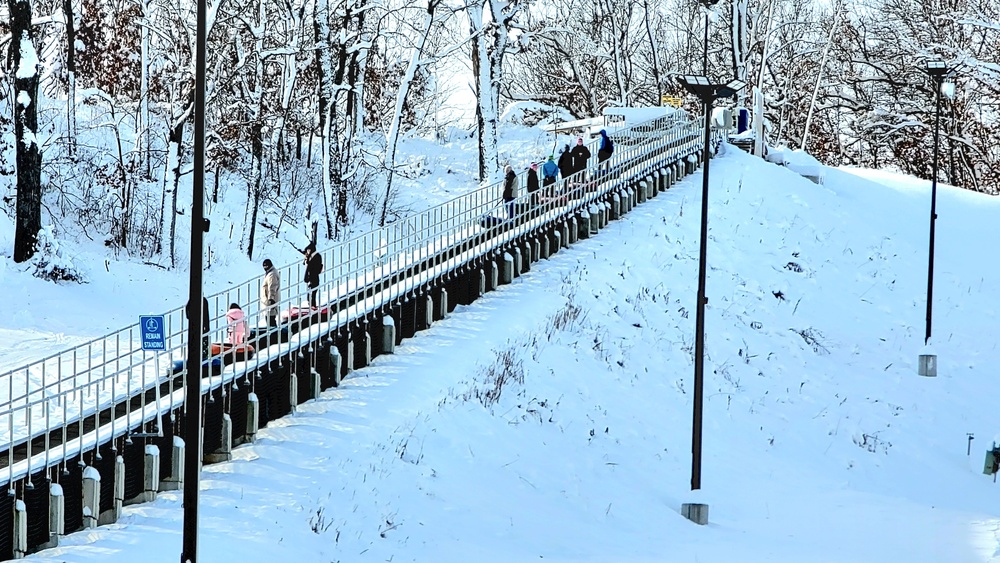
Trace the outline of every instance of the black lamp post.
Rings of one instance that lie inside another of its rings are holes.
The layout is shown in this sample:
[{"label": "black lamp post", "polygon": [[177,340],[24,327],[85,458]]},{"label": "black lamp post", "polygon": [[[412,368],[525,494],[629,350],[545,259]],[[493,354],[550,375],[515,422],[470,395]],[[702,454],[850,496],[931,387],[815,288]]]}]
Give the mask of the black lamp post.
[{"label": "black lamp post", "polygon": [[926,70],[931,77],[936,87],[936,101],[934,135],[932,167],[932,183],[929,228],[929,242],[926,310],[925,340],[925,350],[918,357],[918,375],[936,377],[936,355],[926,349],[929,345],[932,333],[933,273],[934,261],[936,210],[936,194],[938,171],[939,133],[941,106],[941,96],[945,77],[949,70],[947,64],[942,61],[932,60],[927,63]]},{"label": "black lamp post", "polygon": [[204,311],[202,267],[203,269],[203,233],[208,231],[208,223],[204,216],[205,126],[206,91],[207,0],[197,0],[194,130],[194,163],[191,223],[191,246],[188,312],[188,340],[184,426],[185,454],[183,501],[183,527],[181,563],[197,563],[198,506],[201,459],[201,396],[203,321],[208,312]]},{"label": "black lamp post", "polygon": [[701,234],[699,258],[699,273],[696,315],[696,332],[694,366],[694,396],[692,440],[692,457],[691,490],[701,489],[702,414],[704,375],[704,307],[707,302],[705,289],[708,224],[708,205],[711,109],[713,103],[716,99],[733,96],[747,84],[739,79],[724,85],[710,83],[706,76],[683,76],[680,81],[684,88],[702,100],[705,108],[704,144],[703,161],[704,165],[703,176],[701,217]]},{"label": "black lamp post", "polygon": [[935,237],[936,207],[936,192],[938,172],[939,132],[941,105],[941,93],[944,78],[949,69],[944,61],[928,61],[927,66],[927,71],[934,81],[936,86],[936,104],[933,155],[932,166],[932,182],[930,216],[929,237],[929,250],[927,292],[926,315],[925,345],[929,344],[932,332],[932,304]]}]

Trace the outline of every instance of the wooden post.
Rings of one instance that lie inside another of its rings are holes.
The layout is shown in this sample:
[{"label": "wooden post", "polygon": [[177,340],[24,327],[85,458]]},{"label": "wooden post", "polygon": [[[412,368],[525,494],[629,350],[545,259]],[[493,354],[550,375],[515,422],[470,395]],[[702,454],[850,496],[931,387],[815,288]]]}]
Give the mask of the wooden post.
[{"label": "wooden post", "polygon": [[20,559],[25,557],[28,549],[27,518],[26,506],[23,500],[17,499],[15,502],[13,522],[14,533],[13,534],[13,550],[15,559]]},{"label": "wooden post", "polygon": [[101,477],[97,469],[92,466],[86,466],[83,471],[83,528],[90,529],[97,527],[99,518]]},{"label": "wooden post", "polygon": [[124,501],[124,488],[125,466],[123,457],[119,455],[115,458],[112,483],[113,493],[112,506],[99,515],[98,520],[98,525],[104,525],[117,522],[120,517]]},{"label": "wooden post", "polygon": [[500,283],[507,284],[512,283],[514,275],[513,273],[514,267],[514,257],[507,251],[503,256],[503,260],[501,268],[502,274],[500,277]]},{"label": "wooden post", "polygon": [[51,483],[49,490],[49,541],[46,547],[57,547],[59,543],[59,537],[65,534],[65,501],[63,489],[58,483]]},{"label": "wooden post", "polygon": [[918,375],[929,377],[936,377],[937,373],[937,359],[935,354],[922,354],[918,356]]},{"label": "wooden post", "polygon": [[173,436],[170,477],[161,481],[160,486],[160,491],[175,490],[182,490],[184,482],[184,471],[185,451],[186,449],[184,440],[178,436]]},{"label": "wooden post", "polygon": [[259,405],[259,400],[256,394],[252,392],[248,394],[247,407],[247,417],[246,438],[247,442],[252,443],[255,441],[257,433],[259,429],[259,414],[260,410]]},{"label": "wooden post", "polygon": [[590,216],[589,211],[582,211],[574,218],[577,222],[578,227],[577,230],[577,239],[585,238],[589,238],[590,234]]},{"label": "wooden post", "polygon": [[[222,424],[219,430],[221,434],[221,443],[220,447],[217,451],[204,454],[203,462],[208,464],[230,461],[232,458],[232,447],[233,443],[232,434],[232,423],[231,416],[226,412],[222,417]],[[295,396],[293,393],[292,401],[294,413]],[[294,382],[296,376],[292,373],[292,381]]]},{"label": "wooden post", "polygon": [[364,334],[364,350],[365,348],[364,366],[368,366],[371,365],[372,357],[372,341],[370,333],[366,330]]},{"label": "wooden post", "polygon": [[143,475],[144,491],[142,497],[142,502],[149,502],[154,501],[157,497],[157,493],[159,488],[160,462],[159,448],[151,443],[144,446],[144,460]]},{"label": "wooden post", "polygon": [[389,354],[394,354],[396,334],[395,320],[389,315],[385,315],[382,322],[383,326],[383,330],[382,332],[383,338],[382,353]]},{"label": "wooden post", "polygon": [[322,383],[321,376],[318,370],[311,368],[310,371],[310,388],[309,397],[314,400],[319,398],[322,392]]},{"label": "wooden post", "polygon": [[707,504],[693,503],[683,503],[681,512],[683,516],[693,522],[700,525],[706,525],[708,522],[708,512],[709,508]]},{"label": "wooden post", "polygon": [[341,381],[342,367],[342,358],[340,355],[339,349],[335,346],[331,344],[330,349],[330,369],[332,370],[334,383],[334,387],[338,387]]}]

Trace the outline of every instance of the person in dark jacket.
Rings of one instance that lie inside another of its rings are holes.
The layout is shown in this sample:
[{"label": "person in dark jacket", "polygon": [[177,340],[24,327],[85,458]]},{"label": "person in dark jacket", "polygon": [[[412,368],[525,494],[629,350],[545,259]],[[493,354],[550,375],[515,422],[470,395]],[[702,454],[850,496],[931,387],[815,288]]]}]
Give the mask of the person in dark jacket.
[{"label": "person in dark jacket", "polygon": [[542,185],[546,187],[555,183],[556,182],[560,171],[559,167],[555,162],[552,155],[550,155],[542,167],[542,172],[543,176]]},{"label": "person in dark jacket", "polygon": [[318,309],[318,288],[320,281],[320,276],[323,267],[321,255],[316,252],[316,247],[314,243],[309,243],[305,248],[303,252],[305,258],[304,260],[306,265],[304,277],[305,282],[310,291],[310,306],[314,309]]},{"label": "person in dark jacket", "polygon": [[608,136],[606,130],[602,129],[600,132],[601,139],[598,154],[598,162],[601,163],[610,158],[613,152],[614,148],[613,142],[611,140]]},{"label": "person in dark jacket", "polygon": [[513,170],[511,165],[505,165],[505,171],[504,186],[502,198],[507,208],[509,218],[513,218],[515,214],[515,205],[514,201],[517,195],[517,188],[516,184],[517,180],[516,175]]},{"label": "person in dark jacket", "polygon": [[539,180],[538,177],[538,163],[532,163],[529,168],[527,174],[527,191],[531,196],[531,205],[537,205],[538,201]]},{"label": "person in dark jacket", "polygon": [[586,169],[592,152],[584,145],[584,140],[582,137],[578,137],[576,146],[571,151],[572,163],[574,173],[582,171]]},{"label": "person in dark jacket", "polygon": [[568,179],[574,172],[572,155],[569,144],[566,144],[563,149],[558,160],[558,166],[561,175],[564,180]]}]

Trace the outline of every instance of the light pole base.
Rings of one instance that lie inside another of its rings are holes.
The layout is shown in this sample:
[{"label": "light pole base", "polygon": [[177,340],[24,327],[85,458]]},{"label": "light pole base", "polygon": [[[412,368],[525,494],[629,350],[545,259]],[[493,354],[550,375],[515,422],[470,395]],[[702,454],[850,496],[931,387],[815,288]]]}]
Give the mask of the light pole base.
[{"label": "light pole base", "polygon": [[918,375],[929,377],[936,377],[937,373],[937,356],[933,354],[921,354],[918,358]]},{"label": "light pole base", "polygon": [[683,503],[681,509],[681,513],[684,517],[697,524],[702,525],[706,525],[708,521],[709,504],[693,503]]}]

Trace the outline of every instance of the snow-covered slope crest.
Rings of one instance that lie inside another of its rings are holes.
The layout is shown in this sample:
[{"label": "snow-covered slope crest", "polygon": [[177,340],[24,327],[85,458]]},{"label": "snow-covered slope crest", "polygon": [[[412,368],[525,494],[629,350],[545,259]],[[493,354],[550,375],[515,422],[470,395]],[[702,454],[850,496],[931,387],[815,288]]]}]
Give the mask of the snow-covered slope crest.
[{"label": "snow-covered slope crest", "polygon": [[[1000,285],[999,251],[986,244],[998,202],[939,187],[933,329],[940,376],[919,378],[915,365],[924,337],[929,189],[920,182],[903,191],[830,169],[823,186],[733,149],[711,162],[703,491],[689,491],[693,353],[702,177],[694,174],[600,233],[533,266],[530,273],[436,324],[287,418],[261,431],[258,443],[236,449],[234,462],[205,467],[200,546],[203,560],[400,561],[601,561],[882,562],[997,561],[1000,488],[981,473],[983,454],[999,431],[995,291]],[[104,560],[174,560],[180,545],[180,495],[168,492],[153,504],[128,508],[122,524],[64,538],[64,547],[39,554],[43,561],[87,561],[99,552]],[[708,502],[710,525],[698,527],[678,515],[681,502]]]}]

